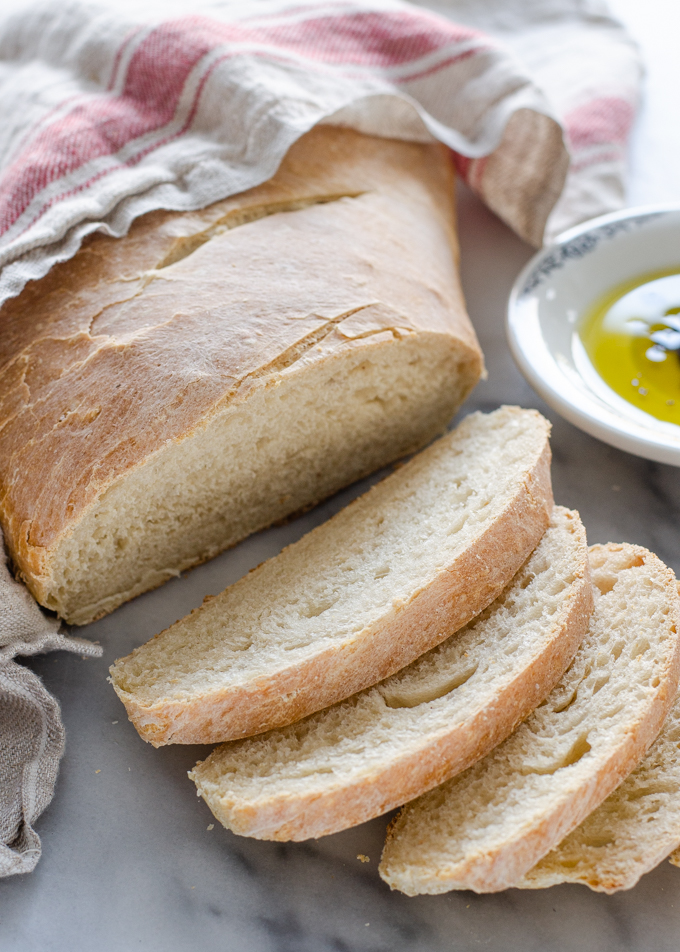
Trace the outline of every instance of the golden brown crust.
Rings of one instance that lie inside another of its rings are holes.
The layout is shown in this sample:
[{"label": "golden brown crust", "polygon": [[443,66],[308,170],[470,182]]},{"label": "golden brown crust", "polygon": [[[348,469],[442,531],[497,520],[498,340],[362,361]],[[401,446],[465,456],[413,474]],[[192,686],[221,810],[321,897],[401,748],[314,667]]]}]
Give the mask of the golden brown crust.
[{"label": "golden brown crust", "polygon": [[433,333],[458,346],[469,389],[482,371],[481,353],[466,315],[456,271],[451,164],[444,148],[376,139],[346,130],[319,127],[298,141],[271,182],[194,213],[154,212],[136,221],[125,239],[92,236],[73,260],[58,266],[2,308],[3,336],[0,345],[0,520],[11,555],[37,598],[45,603],[51,586],[51,560],[56,547],[104,492],[167,445],[190,436],[226,404],[242,399],[296,359],[321,335],[326,345],[317,352],[320,361],[342,354],[362,336],[373,335],[379,345],[381,329],[396,334]]},{"label": "golden brown crust", "polygon": [[[218,820],[238,834],[276,840],[301,840],[323,836],[361,823],[401,805],[436,786],[475,763],[512,732],[515,728],[550,692],[571,662],[587,630],[593,606],[592,588],[586,552],[585,532],[579,522],[583,548],[583,562],[574,572],[576,582],[551,640],[524,670],[496,694],[492,703],[461,725],[455,723],[449,733],[415,752],[395,759],[387,770],[327,793],[312,792],[302,795],[266,800],[266,795],[255,803],[236,801],[228,802],[210,797],[208,803]],[[200,789],[200,773],[193,776]]]},{"label": "golden brown crust", "polygon": [[553,505],[550,477],[550,451],[546,432],[545,446],[514,498],[507,505],[497,520],[430,585],[406,604],[394,608],[368,631],[359,632],[351,643],[330,647],[303,663],[287,667],[284,671],[187,701],[165,701],[145,705],[117,684],[115,668],[113,684],[141,737],[156,746],[172,743],[210,743],[236,739],[288,724],[354,694],[396,672],[467,623],[496,598],[537,545],[549,523]]}]

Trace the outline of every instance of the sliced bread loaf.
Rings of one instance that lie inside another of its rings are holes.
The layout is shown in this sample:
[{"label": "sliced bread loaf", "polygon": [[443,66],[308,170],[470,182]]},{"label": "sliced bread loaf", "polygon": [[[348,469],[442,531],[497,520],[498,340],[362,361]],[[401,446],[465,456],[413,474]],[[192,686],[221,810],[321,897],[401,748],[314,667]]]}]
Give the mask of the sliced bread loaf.
[{"label": "sliced bread loaf", "polygon": [[658,733],[674,697],[678,681],[680,621],[674,575],[658,558],[639,546],[609,544],[591,548],[591,568],[596,594],[595,608],[587,634],[569,670],[548,698],[507,740],[471,769],[407,805],[391,826],[380,866],[381,876],[392,886],[410,895],[464,889],[490,893],[516,884],[541,858],[593,811],[634,768]]},{"label": "sliced bread loaf", "polygon": [[297,723],[258,737],[220,746],[189,775],[217,818],[236,833],[264,839],[299,840],[329,834],[364,821],[406,802],[474,763],[500,741],[549,693],[572,659],[589,624],[592,599],[585,532],[577,513],[555,508],[550,526],[536,550],[497,600],[465,628],[386,681]]},{"label": "sliced bread loaf", "polygon": [[542,538],[552,511],[549,465],[548,424],[537,412],[505,407],[489,415],[475,414],[332,518],[112,667],[112,682],[141,736],[154,744],[211,742],[238,738],[290,723],[351,695],[397,671],[462,627],[498,596]]}]

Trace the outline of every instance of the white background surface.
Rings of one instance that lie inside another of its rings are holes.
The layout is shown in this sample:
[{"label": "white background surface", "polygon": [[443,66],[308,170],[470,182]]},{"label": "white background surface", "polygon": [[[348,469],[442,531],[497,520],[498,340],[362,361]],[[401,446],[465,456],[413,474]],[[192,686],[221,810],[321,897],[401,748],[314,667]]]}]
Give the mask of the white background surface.
[{"label": "white background surface", "polygon": [[[665,862],[630,892],[608,898],[575,886],[479,897],[469,893],[411,899],[389,891],[376,874],[386,820],[382,818],[341,834],[306,844],[273,844],[237,838],[216,824],[185,775],[205,748],[150,748],[139,740],[106,679],[108,664],[152,635],[345,504],[361,487],[354,487],[290,525],[263,533],[189,574],[129,604],[81,633],[104,644],[104,658],[93,662],[57,653],[31,663],[62,703],[68,744],[54,801],[37,825],[44,844],[44,855],[35,873],[0,882],[0,951],[5,952],[129,952],[182,952],[186,950],[242,952],[469,952],[677,952],[680,945],[680,871]],[[580,509],[591,541],[628,540],[648,546],[680,572],[680,471],[629,456],[595,441],[548,412],[553,421],[554,485],[557,502]],[[612,6],[640,41],[649,68],[644,105],[634,133],[630,203],[680,200],[680,2],[676,0],[615,0]],[[546,409],[513,366],[503,334],[504,305],[513,280],[532,252],[467,193],[462,193],[460,211],[463,280],[469,308],[487,358],[490,379],[478,387],[466,409],[490,409],[505,401]],[[370,856],[368,865],[357,860],[358,852]]]},{"label": "white background surface", "polygon": [[641,47],[647,71],[643,103],[634,132],[630,153],[630,182],[628,192],[628,204],[633,205],[680,200],[680,0],[610,0],[610,8],[622,21]]}]

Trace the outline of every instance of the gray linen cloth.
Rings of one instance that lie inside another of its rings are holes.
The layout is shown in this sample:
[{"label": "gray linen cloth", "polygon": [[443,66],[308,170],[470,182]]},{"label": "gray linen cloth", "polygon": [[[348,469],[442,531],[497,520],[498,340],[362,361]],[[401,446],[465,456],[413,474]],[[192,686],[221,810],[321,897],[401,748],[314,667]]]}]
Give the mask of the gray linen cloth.
[{"label": "gray linen cloth", "polygon": [[43,613],[26,588],[12,577],[8,568],[0,532],[0,876],[31,872],[41,856],[41,842],[32,825],[51,801],[59,765],[64,748],[64,730],[57,701],[50,695],[37,675],[14,660],[17,655],[27,656],[54,650],[65,650],[89,656],[101,656],[101,647],[84,640],[67,636],[60,631],[60,621]]}]

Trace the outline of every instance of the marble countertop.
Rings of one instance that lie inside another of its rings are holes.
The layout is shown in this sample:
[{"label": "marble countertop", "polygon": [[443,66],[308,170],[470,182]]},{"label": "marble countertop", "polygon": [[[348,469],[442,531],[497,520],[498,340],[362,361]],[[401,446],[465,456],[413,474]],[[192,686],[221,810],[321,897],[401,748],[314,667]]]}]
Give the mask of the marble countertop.
[{"label": "marble countertop", "polygon": [[[632,891],[608,897],[574,885],[533,892],[513,890],[490,896],[461,893],[411,899],[390,891],[377,874],[387,817],[308,844],[275,844],[236,837],[216,823],[185,773],[209,748],[181,747],[155,750],[140,741],[106,679],[110,663],[172,622],[339,509],[368,484],[366,480],[289,525],[260,534],[191,573],[127,605],[81,632],[104,646],[104,658],[90,661],[59,652],[30,662],[62,704],[68,742],[53,802],[37,824],[45,851],[35,873],[0,882],[0,951],[5,952],[132,952],[182,952],[194,948],[203,952],[440,952],[585,952],[677,952],[680,932],[680,871],[664,862]],[[553,478],[556,501],[580,510],[591,541],[627,540],[648,546],[680,573],[680,471],[636,458],[593,440],[547,410],[515,368],[506,344],[503,325],[505,302],[513,280],[532,252],[466,191],[461,191],[462,283],[487,360],[490,377],[476,389],[465,410],[494,408],[503,402],[538,408],[553,420]],[[680,125],[675,102],[680,84],[680,61],[677,55],[680,15],[674,0],[613,0],[612,5],[642,44],[649,68],[645,103],[636,128],[632,151],[631,204],[680,199]]]}]

